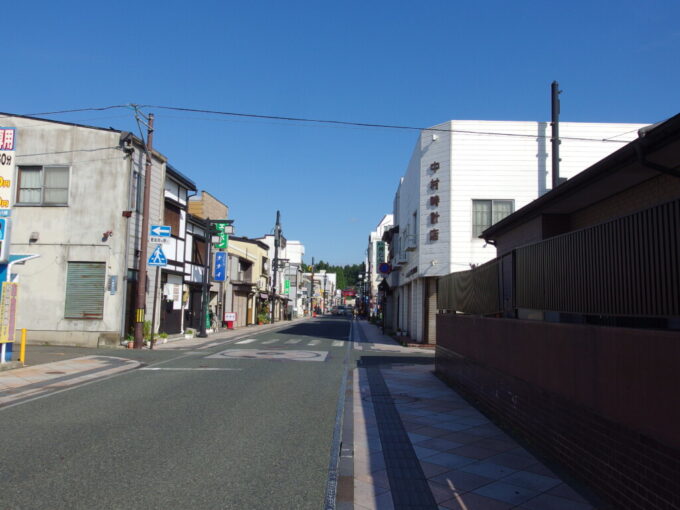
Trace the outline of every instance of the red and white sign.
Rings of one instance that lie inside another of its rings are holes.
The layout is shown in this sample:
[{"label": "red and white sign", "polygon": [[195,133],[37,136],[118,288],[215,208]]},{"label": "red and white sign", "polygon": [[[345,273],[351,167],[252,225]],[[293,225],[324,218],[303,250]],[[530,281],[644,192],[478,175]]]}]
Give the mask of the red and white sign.
[{"label": "red and white sign", "polygon": [[6,217],[10,216],[10,210],[13,200],[13,185],[15,169],[16,128],[6,128],[0,127],[0,217]]}]

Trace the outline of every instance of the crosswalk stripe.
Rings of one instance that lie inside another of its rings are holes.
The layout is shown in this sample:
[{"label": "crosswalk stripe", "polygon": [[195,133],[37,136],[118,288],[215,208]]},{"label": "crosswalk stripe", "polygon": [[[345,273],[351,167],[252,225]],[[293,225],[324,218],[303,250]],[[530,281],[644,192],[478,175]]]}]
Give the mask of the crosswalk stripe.
[{"label": "crosswalk stripe", "polygon": [[300,339],[291,339],[285,342],[287,344],[296,344],[300,342],[302,340]]},{"label": "crosswalk stripe", "polygon": [[315,346],[321,343],[321,341],[316,339],[315,340],[311,340],[308,344],[308,346]]},{"label": "crosswalk stripe", "polygon": [[335,347],[339,347],[343,346],[343,342],[338,340],[334,341],[333,340],[332,346]]},{"label": "crosswalk stripe", "polygon": [[256,341],[256,339],[252,339],[246,339],[235,343],[238,344],[248,344]]},{"label": "crosswalk stripe", "polygon": [[279,339],[270,339],[272,340],[263,341],[262,344],[271,344],[275,343],[279,341]]}]

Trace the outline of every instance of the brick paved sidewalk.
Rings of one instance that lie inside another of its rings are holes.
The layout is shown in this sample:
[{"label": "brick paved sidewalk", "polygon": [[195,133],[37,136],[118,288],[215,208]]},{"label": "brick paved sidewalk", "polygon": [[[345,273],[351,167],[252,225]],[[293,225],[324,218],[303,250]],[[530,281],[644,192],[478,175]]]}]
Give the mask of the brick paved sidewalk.
[{"label": "brick paved sidewalk", "polygon": [[[430,508],[469,510],[505,510],[513,508],[525,510],[586,510],[594,508],[554,473],[497,427],[453,390],[433,375],[434,366],[427,357],[420,357],[421,362],[405,359],[406,363],[399,363],[397,358],[366,358],[354,372],[353,388],[354,444],[354,509]],[[364,323],[359,325],[365,336],[375,338],[375,327]]]},{"label": "brick paved sidewalk", "polygon": [[68,388],[139,367],[141,363],[137,361],[115,357],[94,355],[81,357],[6,371],[0,373],[0,408],[24,400],[38,397],[48,393]]}]

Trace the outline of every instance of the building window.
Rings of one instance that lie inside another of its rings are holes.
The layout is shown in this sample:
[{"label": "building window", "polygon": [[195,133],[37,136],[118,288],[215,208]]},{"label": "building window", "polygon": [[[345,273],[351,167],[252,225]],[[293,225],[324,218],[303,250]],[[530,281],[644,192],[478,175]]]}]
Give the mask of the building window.
[{"label": "building window", "polygon": [[65,308],[65,319],[102,319],[104,305],[106,265],[102,262],[68,262],[67,269],[67,274]]},{"label": "building window", "polygon": [[171,227],[171,234],[176,237],[180,237],[180,221],[181,213],[179,208],[166,202],[164,212],[164,224]]},{"label": "building window", "polygon": [[68,201],[69,177],[69,167],[65,166],[20,166],[18,173],[18,191],[17,204],[34,205],[67,205]]},{"label": "building window", "polygon": [[514,200],[473,200],[472,236],[476,238],[485,230],[491,226],[514,212]]}]

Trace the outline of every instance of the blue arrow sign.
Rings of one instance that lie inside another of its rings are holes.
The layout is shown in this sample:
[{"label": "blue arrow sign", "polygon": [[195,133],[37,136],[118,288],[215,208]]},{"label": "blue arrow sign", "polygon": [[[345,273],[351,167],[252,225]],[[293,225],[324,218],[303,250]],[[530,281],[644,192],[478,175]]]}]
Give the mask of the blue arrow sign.
[{"label": "blue arrow sign", "polygon": [[161,225],[150,225],[150,236],[165,237],[171,237],[171,226]]},{"label": "blue arrow sign", "polygon": [[163,266],[167,265],[167,259],[162,250],[161,245],[158,245],[155,249],[151,255],[148,260],[148,266]]},{"label": "blue arrow sign", "polygon": [[4,218],[0,218],[0,241],[4,241],[5,237],[6,225],[6,219]]},{"label": "blue arrow sign", "polygon": [[216,252],[215,255],[214,280],[217,281],[226,281],[226,260],[227,252]]}]

